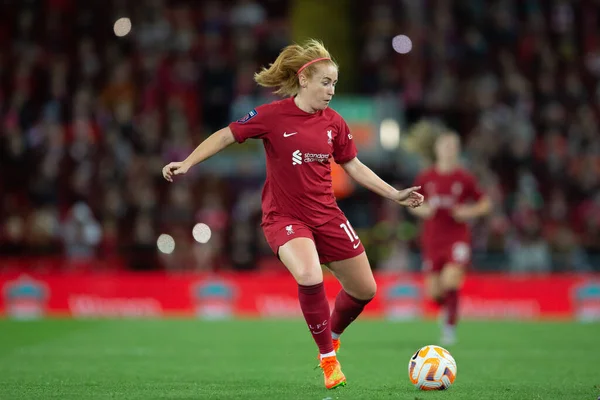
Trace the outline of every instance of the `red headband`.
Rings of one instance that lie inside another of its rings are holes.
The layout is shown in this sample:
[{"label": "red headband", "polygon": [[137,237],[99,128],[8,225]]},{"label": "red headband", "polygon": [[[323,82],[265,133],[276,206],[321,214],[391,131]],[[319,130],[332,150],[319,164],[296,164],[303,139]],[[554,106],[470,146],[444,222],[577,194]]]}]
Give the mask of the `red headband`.
[{"label": "red headband", "polygon": [[331,60],[331,58],[327,57],[321,57],[323,58],[318,58],[314,60],[310,61],[305,64],[297,71],[297,75],[307,67],[310,65],[319,61],[327,60]]}]

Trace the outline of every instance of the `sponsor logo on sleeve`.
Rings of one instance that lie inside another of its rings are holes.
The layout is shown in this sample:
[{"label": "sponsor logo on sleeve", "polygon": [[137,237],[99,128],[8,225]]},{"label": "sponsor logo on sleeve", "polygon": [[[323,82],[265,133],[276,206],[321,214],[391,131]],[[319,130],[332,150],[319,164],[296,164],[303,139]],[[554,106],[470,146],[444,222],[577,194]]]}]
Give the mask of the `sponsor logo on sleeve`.
[{"label": "sponsor logo on sleeve", "polygon": [[242,118],[236,121],[239,123],[245,123],[249,121],[249,120],[253,118],[258,114],[256,110],[257,109],[254,109],[252,110]]}]

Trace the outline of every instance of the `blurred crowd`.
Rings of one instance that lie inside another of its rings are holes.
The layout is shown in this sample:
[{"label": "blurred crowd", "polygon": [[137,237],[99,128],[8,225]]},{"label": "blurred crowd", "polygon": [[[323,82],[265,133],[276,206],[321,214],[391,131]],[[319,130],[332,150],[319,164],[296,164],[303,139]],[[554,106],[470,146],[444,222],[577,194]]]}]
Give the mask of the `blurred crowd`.
[{"label": "blurred crowd", "polygon": [[[74,259],[126,260],[128,268],[183,270],[254,269],[271,256],[260,229],[260,192],[264,171],[246,171],[231,179],[200,172],[169,186],[160,176],[161,167],[168,161],[183,159],[204,137],[232,121],[231,105],[236,99],[267,95],[251,80],[254,72],[271,61],[291,40],[290,3],[281,0],[183,1],[149,0],[114,2],[63,0],[1,2],[0,8],[0,256],[56,255]],[[474,268],[522,272],[583,271],[600,269],[600,84],[600,0],[415,1],[376,0],[354,17],[359,36],[356,64],[360,72],[355,94],[374,97],[395,96],[405,105],[407,138],[398,151],[397,164],[378,173],[401,186],[410,183],[416,172],[403,164],[410,158],[420,167],[427,166],[427,148],[442,123],[462,134],[466,165],[475,173],[496,206],[493,215],[475,224]],[[360,233],[376,268],[393,270],[418,268],[417,222],[400,209],[360,190],[340,203]],[[395,54],[390,41],[400,32],[413,40],[413,51],[406,55]],[[157,253],[156,238],[165,231],[174,237],[177,249],[169,256]],[[191,232],[197,222],[207,223],[213,231],[208,245],[194,242]],[[132,33],[118,39],[113,31],[114,20],[128,15],[134,23]]]},{"label": "blurred crowd", "polygon": [[[391,91],[400,95],[406,106],[410,122],[418,121],[412,127],[412,149],[431,145],[426,137],[439,121],[463,134],[466,163],[479,178],[484,188],[494,199],[495,210],[492,216],[476,227],[475,251],[485,257],[488,268],[521,271],[587,270],[600,267],[600,135],[598,131],[600,111],[600,1],[533,0],[402,2],[388,1],[376,2],[367,25],[363,53],[363,88],[366,93],[374,94]],[[394,56],[388,40],[400,30],[413,40],[414,51],[408,56]]]}]

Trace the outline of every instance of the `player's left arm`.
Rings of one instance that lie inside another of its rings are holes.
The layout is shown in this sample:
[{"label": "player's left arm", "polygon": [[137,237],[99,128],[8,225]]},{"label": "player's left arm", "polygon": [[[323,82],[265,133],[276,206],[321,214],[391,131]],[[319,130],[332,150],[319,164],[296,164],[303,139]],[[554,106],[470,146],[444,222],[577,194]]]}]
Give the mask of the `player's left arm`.
[{"label": "player's left arm", "polygon": [[355,157],[341,165],[347,174],[362,186],[376,193],[401,205],[413,208],[420,206],[424,200],[424,196],[417,192],[421,187],[417,186],[401,190],[398,190],[387,183],[368,167],[361,162],[357,157]]},{"label": "player's left arm", "polygon": [[470,204],[464,204],[458,205],[452,210],[452,214],[455,219],[459,221],[466,221],[482,217],[490,213],[492,206],[491,201],[487,195],[483,195],[479,200],[474,203]]},{"label": "player's left arm", "polygon": [[362,186],[376,193],[401,205],[414,208],[419,206],[423,203],[424,197],[416,191],[421,187],[413,187],[402,190],[398,190],[388,184],[357,158],[357,151],[352,135],[348,126],[341,116],[338,125],[339,131],[334,140],[333,147],[333,157],[335,162],[342,166],[346,173],[358,183]]},{"label": "player's left arm", "polygon": [[460,204],[454,207],[452,214],[455,220],[460,221],[467,221],[488,215],[492,209],[492,203],[490,198],[486,194],[482,192],[474,177],[468,176],[465,183],[469,196],[476,200],[470,204]]}]

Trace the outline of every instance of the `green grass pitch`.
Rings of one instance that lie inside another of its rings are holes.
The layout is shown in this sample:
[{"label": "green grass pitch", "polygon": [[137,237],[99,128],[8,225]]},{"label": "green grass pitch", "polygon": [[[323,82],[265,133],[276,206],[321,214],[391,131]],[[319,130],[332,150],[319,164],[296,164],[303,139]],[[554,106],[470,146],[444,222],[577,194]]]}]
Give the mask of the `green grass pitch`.
[{"label": "green grass pitch", "polygon": [[320,370],[312,369],[316,364],[316,348],[306,327],[300,320],[268,321],[253,320],[214,322],[169,319],[165,320],[48,320],[24,322],[0,320],[0,399],[332,399],[487,399],[578,399],[596,400],[600,393],[600,325],[556,322],[463,322],[458,329],[460,344],[449,348],[458,363],[457,381],[449,390],[440,392],[419,392],[406,377],[409,357],[421,346],[436,343],[438,328],[435,322],[393,323],[369,320],[357,321],[344,334],[339,357],[348,380],[348,386],[331,391],[325,390]]}]

